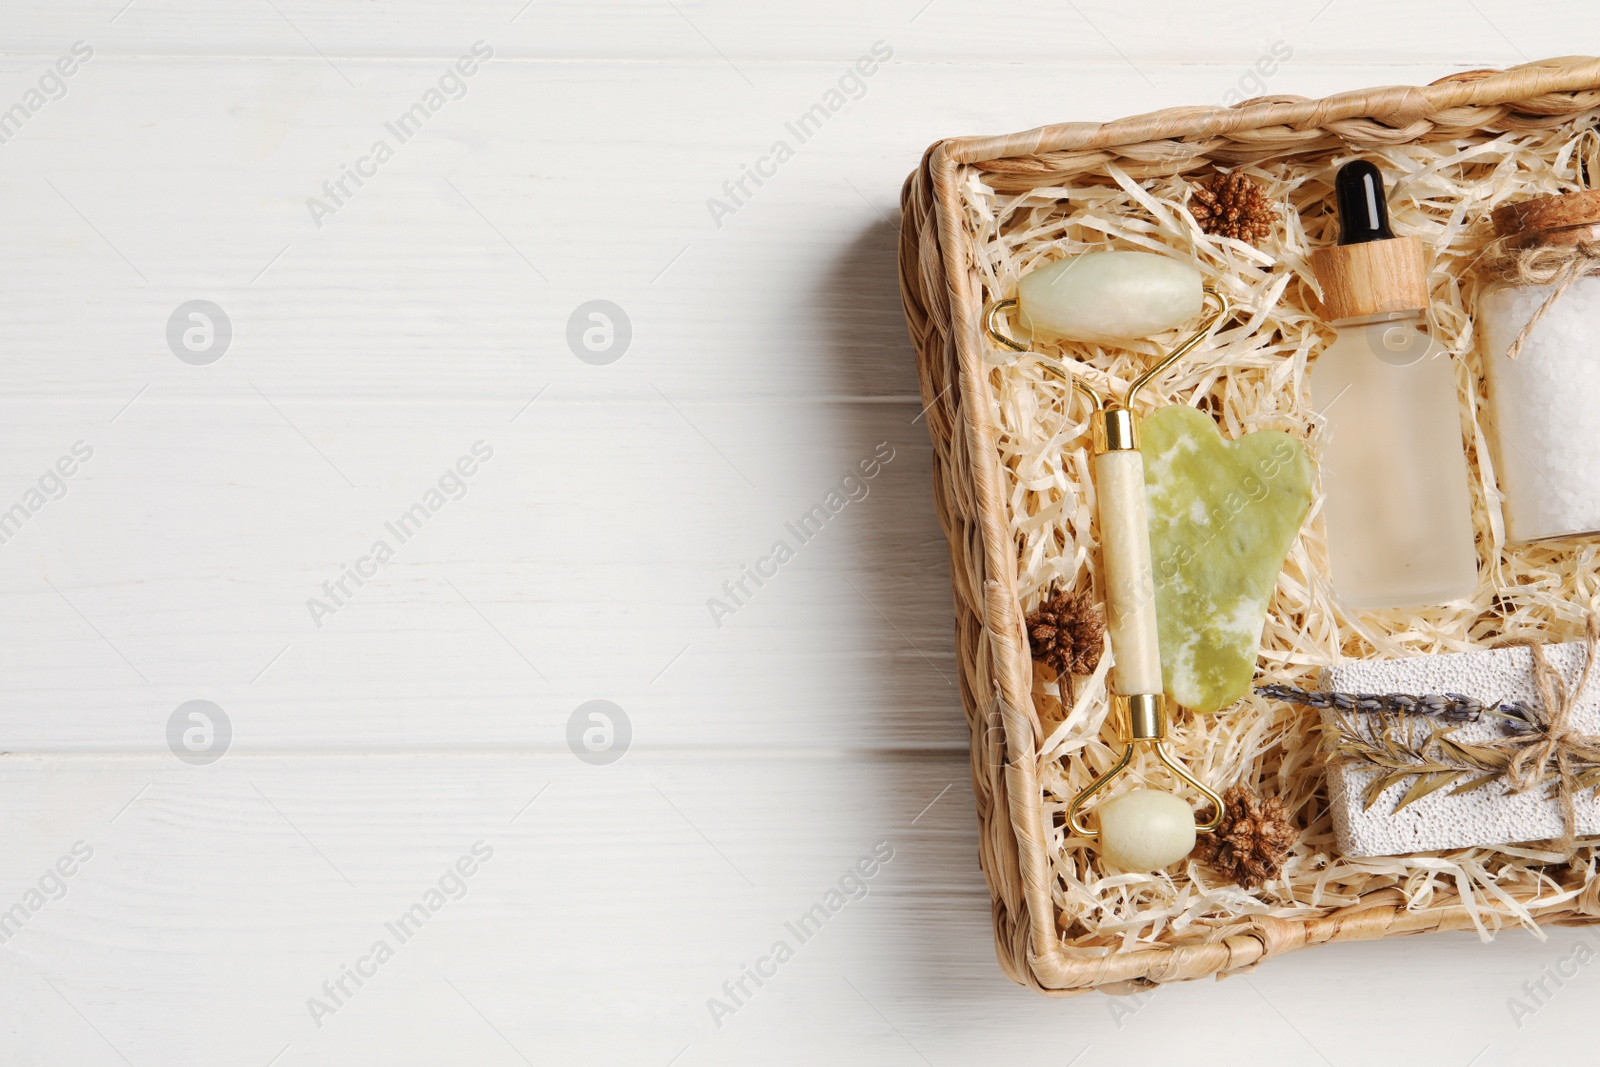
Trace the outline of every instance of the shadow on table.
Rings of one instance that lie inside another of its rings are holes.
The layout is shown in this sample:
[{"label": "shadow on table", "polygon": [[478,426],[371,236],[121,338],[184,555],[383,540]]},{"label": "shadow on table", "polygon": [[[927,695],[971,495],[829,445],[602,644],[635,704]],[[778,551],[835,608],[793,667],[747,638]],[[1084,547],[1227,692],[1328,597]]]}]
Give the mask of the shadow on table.
[{"label": "shadow on table", "polygon": [[873,896],[874,917],[856,927],[860,942],[839,967],[859,993],[888,1015],[895,1003],[941,1005],[955,1014],[927,1022],[944,1029],[970,1013],[1031,999],[1001,974],[994,953],[990,897],[980,869],[965,720],[959,695],[948,555],[932,498],[930,449],[898,282],[898,223],[886,220],[859,233],[843,250],[815,295],[818,315],[829,325],[827,361],[840,395],[869,401],[867,418],[840,419],[847,454],[866,455],[887,439],[897,456],[873,492],[885,496],[850,528],[848,578],[857,588],[873,644],[867,651],[881,663],[879,699],[862,701],[861,715],[882,716],[891,728],[873,735],[889,738],[874,781],[863,786],[862,833],[879,832],[895,849],[895,858]]}]

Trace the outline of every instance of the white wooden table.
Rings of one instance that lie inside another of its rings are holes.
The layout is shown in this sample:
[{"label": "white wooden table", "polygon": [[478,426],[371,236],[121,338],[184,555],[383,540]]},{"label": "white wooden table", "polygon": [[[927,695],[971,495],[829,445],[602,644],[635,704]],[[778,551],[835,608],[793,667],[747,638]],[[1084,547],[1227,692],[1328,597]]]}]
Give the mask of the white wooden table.
[{"label": "white wooden table", "polygon": [[[1057,3],[464,0],[448,4],[290,0],[10,0],[2,24],[0,170],[6,236],[0,262],[0,584],[0,812],[0,1063],[95,1065],[680,1064],[1514,1063],[1592,1048],[1593,934],[1444,936],[1307,952],[1240,979],[1164,990],[1141,1001],[1043,1000],[1008,983],[995,965],[954,674],[946,552],[930,501],[928,451],[894,275],[899,183],[933,139],[1281,92],[1312,95],[1592,49],[1600,14],[1569,0],[1534,20],[1514,2]],[[789,928],[818,903],[840,907],[804,941]],[[820,503],[829,520],[804,541],[789,528]],[[1541,980],[1537,1012],[1510,1011]]]}]

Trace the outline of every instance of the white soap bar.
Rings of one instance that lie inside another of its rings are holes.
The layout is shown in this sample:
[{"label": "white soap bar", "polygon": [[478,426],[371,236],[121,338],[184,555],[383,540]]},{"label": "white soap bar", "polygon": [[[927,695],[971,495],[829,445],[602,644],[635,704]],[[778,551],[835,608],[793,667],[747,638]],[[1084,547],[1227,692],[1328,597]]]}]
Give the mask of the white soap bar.
[{"label": "white soap bar", "polygon": [[[1354,765],[1330,766],[1327,779],[1339,851],[1351,857],[1398,855],[1405,853],[1556,839],[1564,833],[1559,806],[1547,789],[1513,793],[1502,780],[1452,797],[1447,786],[1395,812],[1394,807],[1412,783],[1408,780],[1387,787],[1370,809],[1363,810],[1363,791],[1379,772]],[[1489,702],[1520,702],[1542,709],[1533,681],[1531,653],[1522,647],[1384,661],[1350,661],[1323,670],[1321,688],[1347,693],[1462,694]],[[1581,674],[1586,654],[1582,642],[1543,646],[1546,659],[1573,687]],[[1600,734],[1600,675],[1598,671],[1570,721],[1583,734]],[[1575,795],[1577,834],[1600,834],[1600,804],[1590,792]],[[1484,742],[1504,737],[1495,719],[1456,725],[1454,737],[1465,742]],[[1417,717],[1418,739],[1425,738],[1430,725],[1447,728],[1452,724]],[[1338,721],[1340,713],[1327,709],[1321,716],[1330,725]],[[1376,718],[1346,714],[1346,719],[1373,722]]]}]

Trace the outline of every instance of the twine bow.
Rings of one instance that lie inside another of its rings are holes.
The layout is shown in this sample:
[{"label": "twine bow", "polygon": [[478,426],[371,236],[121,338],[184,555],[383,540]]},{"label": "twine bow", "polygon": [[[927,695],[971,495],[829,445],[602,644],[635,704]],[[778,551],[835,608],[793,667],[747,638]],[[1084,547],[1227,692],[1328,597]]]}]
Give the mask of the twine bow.
[{"label": "twine bow", "polygon": [[1556,842],[1560,851],[1572,855],[1576,833],[1576,812],[1574,794],[1574,762],[1600,763],[1600,737],[1583,734],[1570,722],[1587,684],[1600,648],[1600,615],[1591,612],[1586,621],[1584,666],[1576,685],[1569,688],[1562,675],[1549,664],[1539,644],[1530,644],[1534,684],[1540,700],[1538,730],[1522,736],[1493,742],[1490,746],[1506,751],[1511,757],[1504,774],[1514,791],[1521,792],[1539,785],[1554,764],[1556,791],[1563,823],[1563,836]]},{"label": "twine bow", "polygon": [[1507,350],[1507,359],[1516,359],[1538,322],[1581,276],[1600,270],[1600,241],[1590,242],[1580,241],[1572,245],[1532,247],[1503,256],[1495,261],[1490,269],[1508,283],[1521,286],[1555,286],[1554,290],[1536,309]]}]

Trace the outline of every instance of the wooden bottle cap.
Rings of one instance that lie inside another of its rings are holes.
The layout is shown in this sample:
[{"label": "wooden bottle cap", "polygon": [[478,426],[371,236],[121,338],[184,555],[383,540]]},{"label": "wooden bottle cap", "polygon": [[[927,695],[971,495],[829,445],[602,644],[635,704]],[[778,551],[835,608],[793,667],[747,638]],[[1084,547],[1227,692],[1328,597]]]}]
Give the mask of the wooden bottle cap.
[{"label": "wooden bottle cap", "polygon": [[1311,253],[1310,264],[1322,289],[1323,302],[1331,321],[1422,309],[1430,303],[1425,252],[1422,242],[1417,237],[1398,237],[1351,244],[1322,247]]},{"label": "wooden bottle cap", "polygon": [[1567,246],[1600,239],[1600,190],[1582,190],[1505,204],[1490,213],[1496,233],[1515,249],[1537,246]]}]

